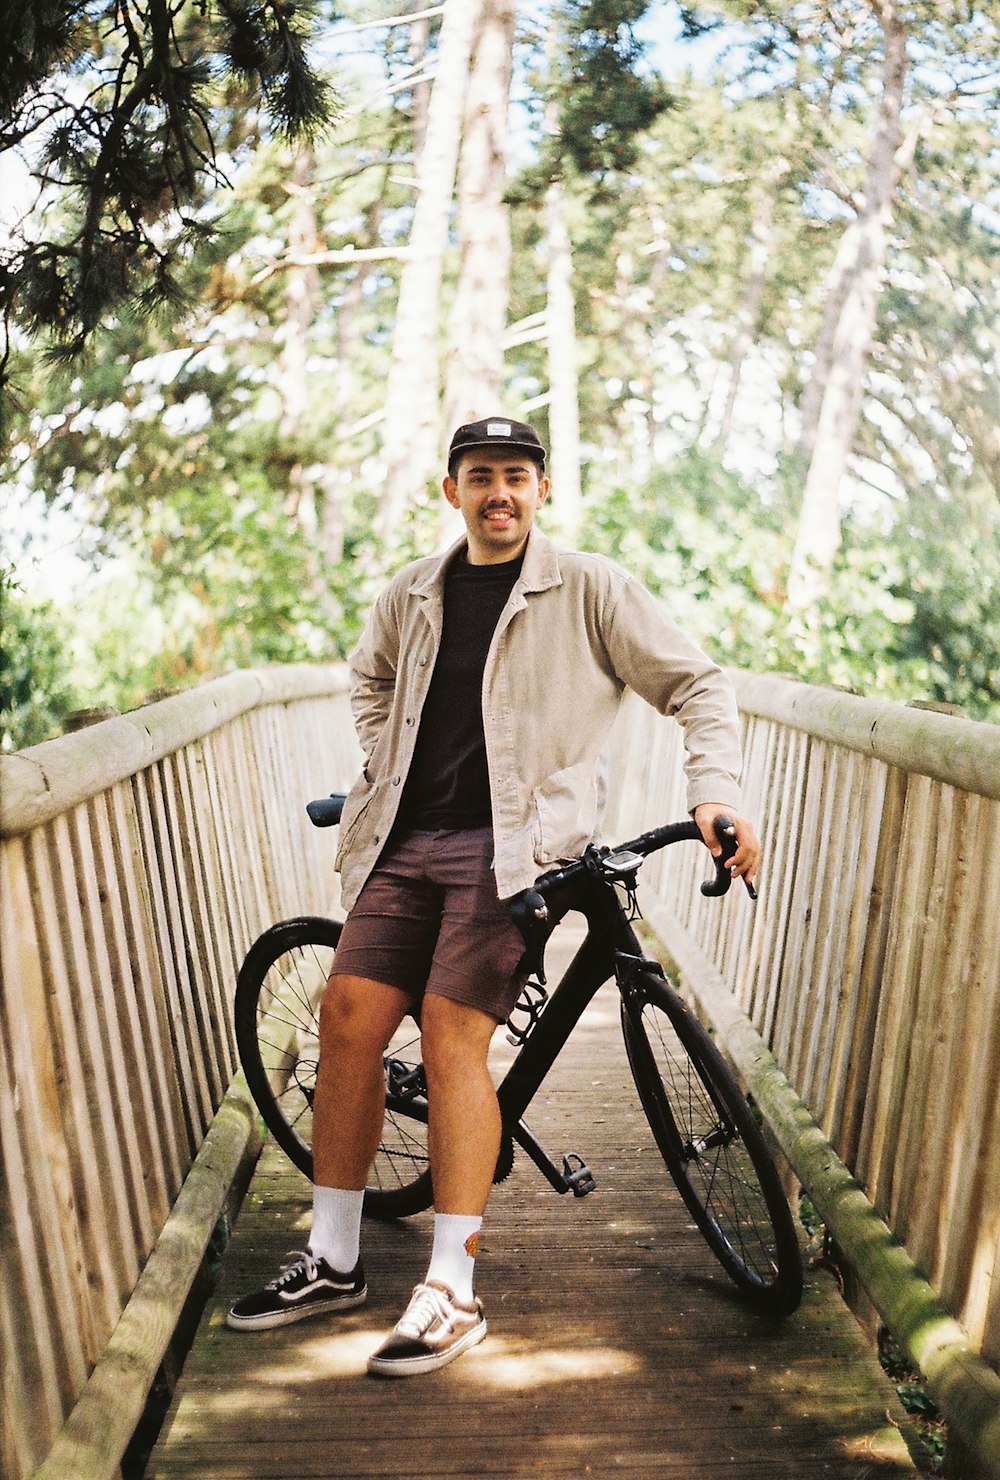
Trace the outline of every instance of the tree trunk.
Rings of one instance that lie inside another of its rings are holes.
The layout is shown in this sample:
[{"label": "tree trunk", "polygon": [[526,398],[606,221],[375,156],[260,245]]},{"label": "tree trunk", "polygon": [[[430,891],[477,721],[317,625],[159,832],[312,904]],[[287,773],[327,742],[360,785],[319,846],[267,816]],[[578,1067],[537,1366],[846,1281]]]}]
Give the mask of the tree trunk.
[{"label": "tree trunk", "polygon": [[[344,290],[336,315],[336,370],[333,383],[333,409],[337,433],[328,452],[322,482],[324,496],[320,524],[320,539],[328,560],[335,564],[343,558],[345,541],[345,515],[360,458],[352,443],[356,434],[352,434],[353,425],[358,419],[358,382],[357,367],[364,328],[364,304],[365,286],[376,265],[372,260],[361,260]],[[386,210],[385,194],[387,170],[381,192],[364,210],[364,230],[358,237],[364,248],[378,243],[380,225]]]},{"label": "tree trunk", "polygon": [[789,574],[788,603],[793,610],[809,610],[827,589],[840,538],[840,487],[857,430],[865,370],[875,325],[880,278],[883,267],[897,177],[897,152],[900,141],[900,113],[906,69],[905,31],[896,0],[873,0],[884,37],[883,85],[862,210],[854,232],[856,249],[844,264],[842,302],[832,340],[830,367],[822,399]]},{"label": "tree trunk", "polygon": [[[282,447],[293,450],[293,460],[289,466],[285,501],[289,516],[312,538],[316,538],[318,519],[315,490],[300,461],[300,441],[308,414],[308,361],[310,334],[315,312],[318,278],[316,268],[309,266],[289,267],[285,277],[284,320],[281,331],[282,345],[277,367],[277,380],[281,406],[279,431]],[[293,201],[288,250],[290,259],[305,258],[317,249],[317,227],[312,190],[313,172],[313,152],[306,146],[298,151],[293,158],[291,180],[287,187]]]},{"label": "tree trunk", "polygon": [[582,506],[578,365],[572,273],[572,247],[566,220],[562,182],[557,179],[551,182],[546,193],[546,220],[548,244],[547,306],[550,452],[553,487],[552,518],[564,538],[574,542],[580,530]]},{"label": "tree trunk", "polygon": [[417,168],[417,195],[410,237],[410,253],[402,272],[386,401],[383,448],[386,471],[379,522],[383,539],[396,539],[407,503],[424,488],[437,470],[440,372],[438,330],[440,291],[444,254],[447,243],[472,38],[482,0],[445,0],[439,43],[437,69],[430,99],[426,138]]},{"label": "tree trunk", "polygon": [[[426,137],[430,89],[427,81],[421,80],[414,85],[412,99],[412,120],[414,144],[414,160],[419,159]],[[417,73],[422,71],[427,56],[429,36],[429,20],[427,16],[418,14],[409,27],[409,49],[411,65]],[[424,0],[411,0],[411,11],[419,12],[426,8]]]},{"label": "tree trunk", "polygon": [[800,412],[801,424],[799,451],[804,467],[808,464],[814,450],[820,414],[834,356],[835,343],[852,273],[859,254],[862,223],[860,218],[849,223],[841,237],[825,283],[825,302],[822,322],[814,349],[813,366],[803,394]]},{"label": "tree trunk", "polygon": [[466,100],[458,194],[459,277],[449,321],[445,402],[447,435],[459,424],[500,410],[503,372],[503,339],[509,302],[511,244],[508,210],[504,198],[506,188],[507,124],[515,17],[514,0],[484,0],[473,50],[469,87]]},{"label": "tree trunk", "polygon": [[775,206],[781,178],[789,166],[784,159],[777,159],[750,191],[751,217],[747,275],[741,304],[737,312],[736,332],[730,354],[728,390],[717,439],[722,455],[726,455],[732,431],[735,408],[745,361],[755,340],[772,242]]}]

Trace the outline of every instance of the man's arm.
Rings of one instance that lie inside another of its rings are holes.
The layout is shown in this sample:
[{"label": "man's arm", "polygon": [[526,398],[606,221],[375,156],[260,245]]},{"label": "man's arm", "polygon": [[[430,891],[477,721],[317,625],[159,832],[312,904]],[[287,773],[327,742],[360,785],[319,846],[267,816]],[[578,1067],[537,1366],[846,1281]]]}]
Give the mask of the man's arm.
[{"label": "man's arm", "polygon": [[722,851],[711,824],[721,814],[733,821],[738,847],[729,867],[732,874],[751,883],[757,873],[761,847],[753,824],[743,815],[738,804],[741,758],[738,713],[731,684],[719,667],[667,617],[661,606],[640,583],[630,579],[621,592],[606,640],[620,676],[653,707],[678,719],[683,728],[689,803],[692,815],[714,857]]}]

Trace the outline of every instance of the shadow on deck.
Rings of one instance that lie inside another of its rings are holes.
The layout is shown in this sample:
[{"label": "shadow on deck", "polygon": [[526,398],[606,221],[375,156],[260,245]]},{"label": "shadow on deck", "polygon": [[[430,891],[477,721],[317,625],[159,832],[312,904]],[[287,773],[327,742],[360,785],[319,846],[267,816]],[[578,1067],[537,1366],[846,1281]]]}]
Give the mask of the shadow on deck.
[{"label": "shadow on deck", "polygon": [[580,1151],[594,1170],[598,1191],[583,1200],[557,1197],[522,1154],[490,1203],[477,1275],[491,1331],[483,1344],[441,1372],[402,1383],[367,1378],[365,1358],[390,1329],[427,1264],[432,1232],[431,1213],[399,1224],[366,1224],[362,1237],[370,1300],[362,1310],[247,1337],[224,1327],[225,1309],[236,1295],[272,1277],[285,1251],[305,1245],[309,1226],[310,1186],[269,1142],[236,1225],[217,1295],[206,1311],[146,1477],[151,1480],[188,1476],[226,1480],[371,1477],[649,1476],[856,1480],[917,1474],[900,1430],[906,1421],[897,1399],[827,1272],[809,1271],[802,1308],[784,1322],[763,1321],[746,1310],[691,1223],[653,1145],[631,1085],[618,1025],[616,994],[606,987],[592,1005],[531,1110],[531,1125],[553,1152]]}]

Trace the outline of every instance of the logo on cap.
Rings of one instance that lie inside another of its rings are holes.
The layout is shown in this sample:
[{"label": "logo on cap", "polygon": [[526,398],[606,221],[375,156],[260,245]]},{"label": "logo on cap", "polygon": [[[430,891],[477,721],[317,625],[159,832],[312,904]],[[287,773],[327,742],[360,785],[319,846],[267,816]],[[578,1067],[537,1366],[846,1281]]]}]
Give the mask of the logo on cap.
[{"label": "logo on cap", "polygon": [[486,436],[512,436],[511,423],[492,421],[487,423]]}]

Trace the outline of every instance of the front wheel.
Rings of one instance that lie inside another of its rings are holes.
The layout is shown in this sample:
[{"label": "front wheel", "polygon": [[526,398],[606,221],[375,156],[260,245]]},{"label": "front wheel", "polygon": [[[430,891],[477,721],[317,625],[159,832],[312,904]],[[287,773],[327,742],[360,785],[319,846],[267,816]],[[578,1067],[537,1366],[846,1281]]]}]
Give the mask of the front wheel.
[{"label": "front wheel", "polygon": [[668,984],[651,972],[641,972],[623,994],[622,1023],[628,1059],[645,1114],[667,1168],[710,1248],[742,1293],[763,1313],[782,1316],[797,1308],[803,1290],[801,1257],[794,1222],[773,1161],[752,1110],[718,1048]]},{"label": "front wheel", "polygon": [[[240,1061],[253,1099],[278,1145],[311,1181],[313,1173],[312,1114],[319,1054],[319,1002],[333,966],[341,923],[318,917],[304,917],[275,924],[255,941],[240,969],[235,996],[235,1030]],[[427,1149],[427,1105],[421,1065],[419,1029],[407,1017],[385,1052],[386,1110],[381,1143],[376,1154],[364,1203],[366,1215],[383,1218],[405,1217],[428,1208],[433,1201]]]}]

